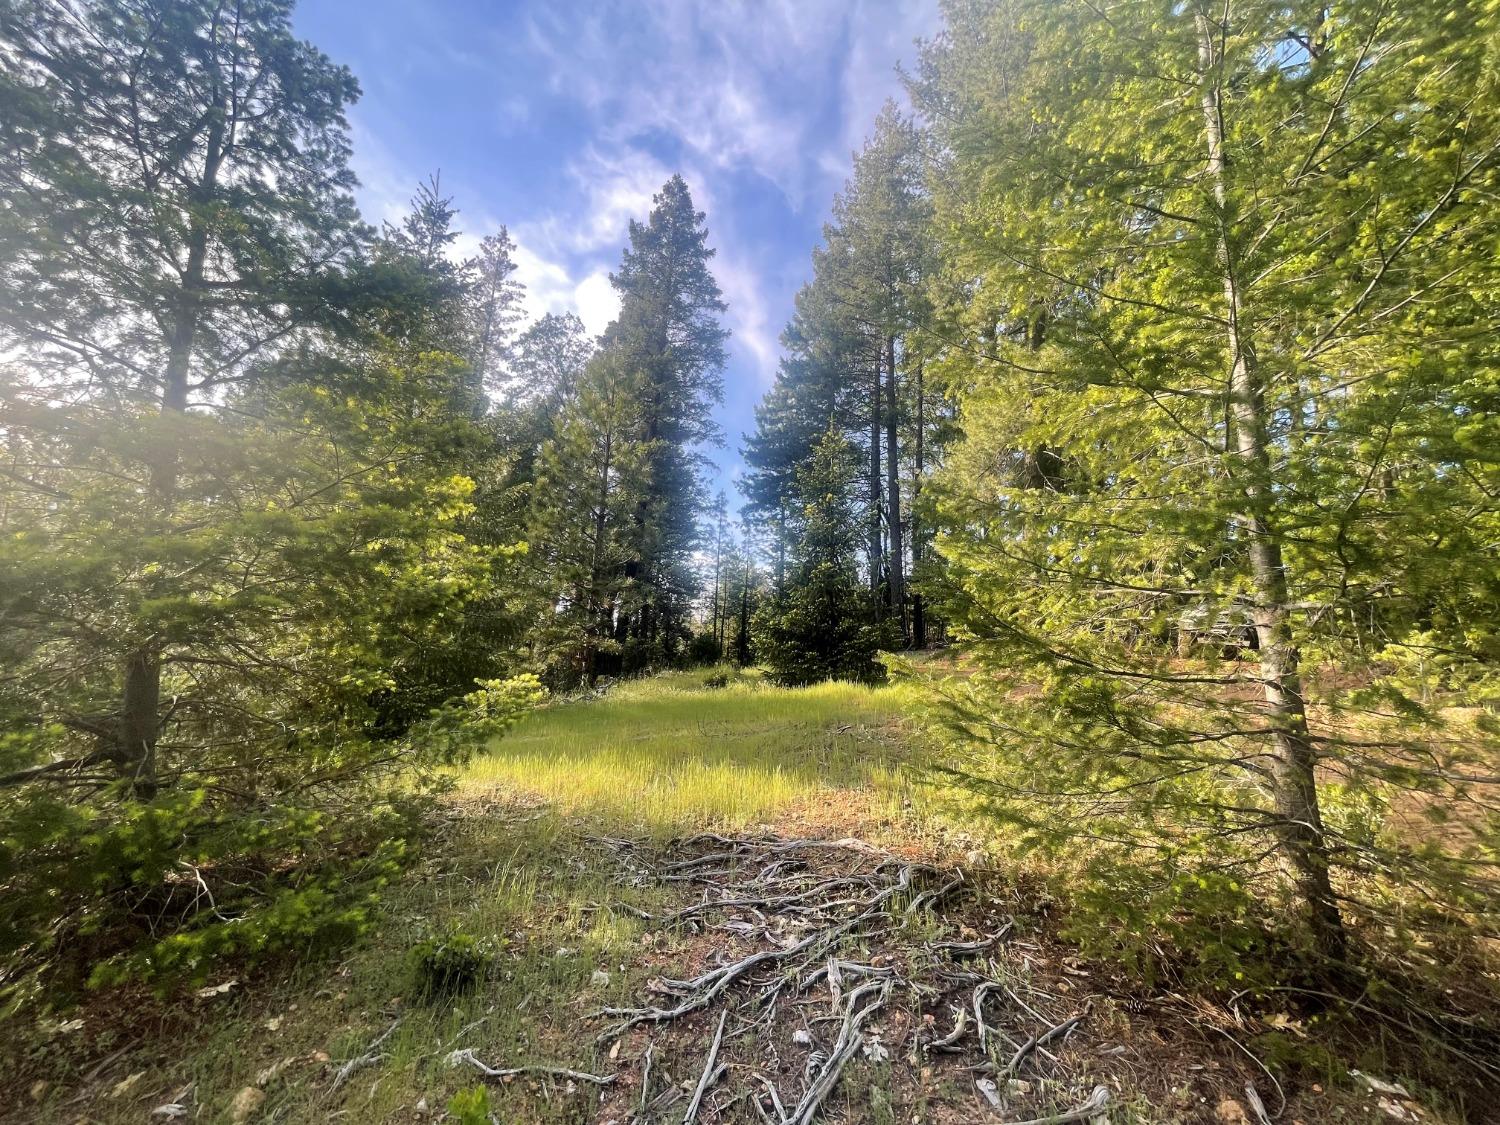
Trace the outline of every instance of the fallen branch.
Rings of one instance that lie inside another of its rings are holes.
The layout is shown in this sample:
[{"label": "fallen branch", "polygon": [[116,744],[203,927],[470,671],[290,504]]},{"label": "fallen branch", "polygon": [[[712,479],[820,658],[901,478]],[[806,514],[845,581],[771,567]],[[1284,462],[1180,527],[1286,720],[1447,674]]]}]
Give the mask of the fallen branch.
[{"label": "fallen branch", "polygon": [[396,1030],[402,1021],[398,1018],[395,1022],[374,1040],[370,1044],[363,1053],[343,1063],[335,1074],[330,1090],[336,1090],[356,1072],[379,1061],[386,1056],[377,1050]]},{"label": "fallen branch", "polygon": [[[837,1084],[845,1066],[863,1044],[862,1026],[886,1003],[891,991],[890,980],[863,984],[849,994],[846,1012],[838,1037],[829,1056],[816,1075],[785,1125],[809,1125],[825,1100]],[[869,1003],[860,1008],[860,1001],[873,992],[876,997]]]},{"label": "fallen branch", "polygon": [[1014,1054],[1008,1063],[996,1077],[1003,1079],[1014,1077],[1032,1053],[1039,1048],[1067,1035],[1086,1017],[1086,1012],[1071,1018],[1026,1041]]},{"label": "fallen branch", "polygon": [[1010,1125],[1066,1125],[1073,1122],[1087,1121],[1107,1108],[1111,1099],[1110,1090],[1106,1087],[1101,1085],[1095,1087],[1089,1099],[1075,1109],[1059,1114],[1012,1123]]},{"label": "fallen branch", "polygon": [[955,959],[987,951],[1009,935],[1014,925],[1014,920],[1007,920],[995,933],[977,940],[967,942],[949,941],[933,943],[928,946],[929,951],[935,954],[945,952]]},{"label": "fallen branch", "polygon": [[612,1085],[617,1079],[617,1075],[600,1076],[564,1067],[540,1064],[532,1064],[509,1068],[493,1068],[477,1058],[473,1049],[460,1049],[452,1052],[446,1059],[449,1066],[468,1064],[480,1072],[485,1078],[504,1079],[525,1075],[536,1075],[567,1079],[602,1086]]},{"label": "fallen branch", "polygon": [[927,1050],[945,1052],[959,1050],[956,1045],[963,1035],[967,1028],[968,1014],[963,1008],[955,1006],[953,1010],[955,1014],[954,1028],[946,1035],[936,1039],[927,1045]]},{"label": "fallen branch", "polygon": [[729,965],[712,970],[690,981],[664,981],[664,986],[676,993],[694,993],[673,1008],[603,1008],[591,1014],[598,1016],[623,1016],[623,1022],[598,1035],[598,1042],[605,1042],[642,1023],[670,1021],[706,1007],[753,969],[797,956],[817,947],[826,948],[839,938],[870,918],[879,915],[883,904],[910,888],[913,872],[912,866],[903,866],[896,882],[859,904],[865,907],[860,913],[842,922],[812,934],[789,947],[757,952]]},{"label": "fallen branch", "polygon": [[722,1070],[716,1071],[715,1066],[722,1041],[729,1012],[727,1007],[722,1013],[716,1032],[708,1053],[703,1071],[683,1119],[683,1125],[691,1125],[695,1122],[700,1105],[707,1090]]}]

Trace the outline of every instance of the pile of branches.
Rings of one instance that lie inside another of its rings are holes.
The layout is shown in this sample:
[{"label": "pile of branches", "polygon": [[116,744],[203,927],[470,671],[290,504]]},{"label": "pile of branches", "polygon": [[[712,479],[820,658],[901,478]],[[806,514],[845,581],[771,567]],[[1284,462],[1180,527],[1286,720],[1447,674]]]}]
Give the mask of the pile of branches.
[{"label": "pile of branches", "polygon": [[[649,925],[716,940],[687,942],[708,948],[706,963],[680,979],[654,978],[639,1006],[602,1008],[592,1015],[606,1024],[597,1039],[608,1045],[636,1029],[647,1029],[639,1094],[627,1117],[638,1125],[658,1120],[691,1123],[729,1115],[779,1125],[805,1125],[819,1118],[852,1061],[861,1057],[876,1065],[896,1057],[912,1069],[942,1066],[969,1078],[981,1098],[1000,1111],[1039,1084],[1021,1078],[1064,1077],[1060,1045],[1086,1024],[1087,1010],[1057,1011],[1063,1000],[1039,987],[1022,967],[1025,951],[1011,950],[1014,922],[999,917],[972,941],[939,940],[935,910],[950,911],[975,892],[963,874],[897,858],[856,840],[827,841],[729,837],[707,834],[680,841],[658,856],[626,841],[605,841],[642,882],[688,885],[697,891],[696,902],[657,915],[625,906]],[[705,1012],[698,1039],[708,1043],[695,1082],[674,1080],[658,1062],[658,1031]],[[1107,1087],[1100,1086],[1036,1121],[1087,1121],[1103,1112],[1111,1097]]]}]

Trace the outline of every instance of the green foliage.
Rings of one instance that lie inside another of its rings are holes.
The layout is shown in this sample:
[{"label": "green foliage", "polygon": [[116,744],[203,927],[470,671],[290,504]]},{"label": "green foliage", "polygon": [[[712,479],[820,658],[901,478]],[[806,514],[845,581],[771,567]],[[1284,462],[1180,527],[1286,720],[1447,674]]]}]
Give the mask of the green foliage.
[{"label": "green foliage", "polygon": [[457,1125],[491,1125],[491,1103],[488,1089],[482,1085],[467,1088],[453,1095],[447,1106],[447,1112]]},{"label": "green foliage", "polygon": [[494,941],[477,937],[460,929],[451,929],[439,936],[428,938],[411,948],[406,957],[412,992],[420,1000],[432,1002],[476,989],[495,961]]},{"label": "green foliage", "polygon": [[842,436],[830,429],[819,441],[808,464],[797,473],[796,493],[802,505],[796,519],[799,534],[794,547],[795,571],[788,591],[767,601],[756,614],[754,628],[755,646],[773,681],[797,686],[831,678],[870,683],[884,678],[884,668],[874,660],[880,649],[900,646],[899,626],[882,620],[874,601],[859,584],[854,559],[856,533],[847,500],[855,476],[854,452]]},{"label": "green foliage", "polygon": [[507,352],[517,294],[504,238],[488,240],[474,263],[450,263],[454,209],[434,182],[420,191],[409,218],[375,239],[354,212],[343,109],[357,94],[353,77],[292,35],[287,4],[247,1],[228,25],[214,4],[21,3],[0,10],[8,67],[0,91],[22,110],[0,161],[0,283],[19,296],[1,315],[0,448],[10,469],[0,483],[0,955],[7,1006],[35,997],[66,1004],[81,988],[141,979],[165,986],[202,980],[216,962],[335,947],[365,927],[370,898],[410,854],[440,769],[498,735],[541,691],[514,659],[515,619],[503,610],[527,551],[506,511],[494,429],[478,419],[492,359]]},{"label": "green foliage", "polygon": [[[912,92],[932,123],[934,235],[941,249],[930,369],[955,398],[962,435],[930,487],[945,567],[944,606],[972,662],[965,675],[933,684],[934,721],[945,723],[957,769],[1016,836],[1047,853],[1103,936],[1128,924],[1189,942],[1231,979],[1265,951],[1246,892],[1272,903],[1280,937],[1337,957],[1341,920],[1436,972],[1445,968],[1426,943],[1495,932],[1493,796],[1477,778],[1492,774],[1497,744],[1460,709],[1484,701],[1495,680],[1497,459],[1472,441],[1494,427],[1495,337],[1479,331],[1496,290],[1497,211],[1483,202],[1500,178],[1493,6],[1254,4],[1098,7],[1036,0],[948,3],[948,33],[928,48]],[[1441,836],[1402,828],[1398,809],[1462,806],[1465,828]]]}]

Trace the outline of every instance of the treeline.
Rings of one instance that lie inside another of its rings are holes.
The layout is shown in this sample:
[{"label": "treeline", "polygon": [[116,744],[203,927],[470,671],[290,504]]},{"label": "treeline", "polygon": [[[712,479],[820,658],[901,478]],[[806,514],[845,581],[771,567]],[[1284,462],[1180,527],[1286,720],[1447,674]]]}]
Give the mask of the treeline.
[{"label": "treeline", "polygon": [[922,132],[888,105],[855,163],[854,176],[834,204],[822,247],[813,255],[814,278],[797,294],[795,316],[783,334],[784,356],[774,388],[757,410],[756,428],[746,443],[745,516],[761,525],[772,570],[773,601],[763,610],[761,630],[774,671],[791,682],[827,675],[870,677],[880,671],[872,661],[879,648],[924,647],[941,634],[919,584],[912,583],[929,566],[931,525],[923,521],[922,489],[948,431],[949,408],[929,378],[920,327],[929,321],[935,265]]},{"label": "treeline", "polygon": [[[1316,963],[1320,972],[1449,975],[1449,958],[1484,963],[1476,937],[1497,932],[1496,700],[1500,700],[1500,365],[1495,328],[1500,285],[1500,122],[1493,4],[1073,3],[1050,0],[951,0],[908,85],[916,117],[886,109],[839,200],[785,338],[786,358],[748,444],[750,509],[771,528],[775,594],[764,616],[767,662],[788,680],[869,668],[874,649],[930,643],[937,628],[959,648],[952,677],[926,663],[932,719],[949,730],[947,765],[1009,826],[1001,839],[1058,865],[1082,935],[1150,970],[1168,937],[1218,980]],[[1469,981],[1457,1006],[1477,1005],[1494,965]]]},{"label": "treeline", "polygon": [[282,0],[14,0],[0,13],[0,663],[0,998],[10,1007],[120,978],[201,978],[215,959],[341,940],[364,925],[367,896],[405,860],[440,768],[499,731],[548,685],[560,688],[686,658],[704,499],[701,453],[712,442],[725,335],[704,224],[681,178],[670,179],[630,236],[614,281],[621,313],[598,340],[574,317],[548,315],[525,327],[511,241],[502,229],[462,262],[454,254],[458,214],[436,179],[420,188],[405,219],[375,231],[356,212],[345,109],[359,93],[353,75],[293,36]]}]

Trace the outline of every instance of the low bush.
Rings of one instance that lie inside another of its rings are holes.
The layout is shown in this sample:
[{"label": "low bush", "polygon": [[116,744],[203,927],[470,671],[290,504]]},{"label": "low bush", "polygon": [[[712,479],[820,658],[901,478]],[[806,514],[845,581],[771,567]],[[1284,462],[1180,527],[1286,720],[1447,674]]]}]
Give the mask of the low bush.
[{"label": "low bush", "polygon": [[471,991],[478,986],[494,962],[496,943],[458,929],[450,929],[442,935],[426,939],[412,948],[407,957],[411,990],[418,1000],[431,1001]]}]

